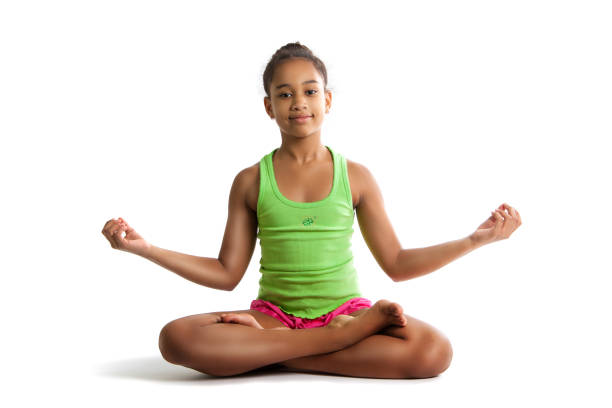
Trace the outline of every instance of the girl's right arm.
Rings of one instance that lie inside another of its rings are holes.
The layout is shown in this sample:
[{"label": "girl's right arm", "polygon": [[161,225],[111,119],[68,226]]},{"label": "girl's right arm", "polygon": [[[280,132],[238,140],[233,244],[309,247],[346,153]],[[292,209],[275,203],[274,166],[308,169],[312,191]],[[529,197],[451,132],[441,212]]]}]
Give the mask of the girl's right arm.
[{"label": "girl's right arm", "polygon": [[[125,251],[139,255],[191,281],[211,288],[230,291],[234,289],[243,277],[252,256],[256,240],[257,221],[255,213],[248,207],[246,199],[249,187],[255,182],[253,171],[249,169],[245,169],[238,174],[234,180],[230,193],[228,208],[228,218],[221,248],[218,258],[201,257],[177,252],[157,247],[148,243],[131,227],[122,218],[109,220],[105,225],[102,232],[109,241],[113,248]],[[121,236],[125,231],[125,237]]]}]

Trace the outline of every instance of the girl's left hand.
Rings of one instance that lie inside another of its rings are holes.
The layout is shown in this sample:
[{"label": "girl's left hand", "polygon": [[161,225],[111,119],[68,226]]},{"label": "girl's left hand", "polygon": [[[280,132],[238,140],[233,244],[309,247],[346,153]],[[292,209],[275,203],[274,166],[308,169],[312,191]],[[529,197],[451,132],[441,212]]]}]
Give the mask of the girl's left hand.
[{"label": "girl's left hand", "polygon": [[471,234],[470,237],[477,246],[480,246],[494,242],[499,240],[506,239],[522,224],[520,215],[517,210],[505,203],[504,203],[495,210],[490,217],[481,224],[476,231]]}]

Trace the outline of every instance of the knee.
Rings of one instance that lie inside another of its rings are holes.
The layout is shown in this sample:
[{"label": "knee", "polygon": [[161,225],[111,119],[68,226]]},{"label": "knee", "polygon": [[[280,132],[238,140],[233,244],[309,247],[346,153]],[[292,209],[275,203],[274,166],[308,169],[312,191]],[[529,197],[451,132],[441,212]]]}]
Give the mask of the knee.
[{"label": "knee", "polygon": [[163,358],[167,361],[173,364],[181,364],[185,358],[185,347],[187,338],[189,334],[187,327],[180,320],[176,320],[168,323],[161,329],[159,337],[159,348]]},{"label": "knee", "polygon": [[409,367],[407,375],[408,378],[429,378],[437,376],[446,370],[450,365],[452,359],[453,353],[452,347],[450,341],[440,333],[430,332],[421,338],[417,347],[410,353],[412,357],[412,363],[408,365]]},{"label": "knee", "polygon": [[424,365],[428,371],[428,377],[434,377],[447,370],[451,363],[453,352],[450,341],[445,337],[440,337],[432,344],[429,355],[426,358],[426,362]]}]

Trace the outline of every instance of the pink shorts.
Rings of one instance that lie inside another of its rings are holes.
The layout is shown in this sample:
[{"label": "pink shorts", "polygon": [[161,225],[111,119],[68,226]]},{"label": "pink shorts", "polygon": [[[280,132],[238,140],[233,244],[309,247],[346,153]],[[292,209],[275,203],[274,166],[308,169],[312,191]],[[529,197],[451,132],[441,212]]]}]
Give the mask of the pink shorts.
[{"label": "pink shorts", "polygon": [[251,302],[250,310],[257,310],[275,318],[291,329],[300,329],[320,327],[328,325],[335,316],[342,314],[349,314],[360,309],[372,307],[371,301],[365,298],[358,297],[349,300],[334,310],[314,319],[302,318],[283,312],[279,307],[268,301],[257,299]]}]

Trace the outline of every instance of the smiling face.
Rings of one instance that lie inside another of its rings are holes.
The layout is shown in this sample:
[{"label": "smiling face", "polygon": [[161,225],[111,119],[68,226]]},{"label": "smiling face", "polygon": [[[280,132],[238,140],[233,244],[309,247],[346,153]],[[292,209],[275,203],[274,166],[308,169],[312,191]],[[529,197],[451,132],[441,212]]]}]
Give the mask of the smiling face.
[{"label": "smiling face", "polygon": [[297,137],[301,138],[320,133],[325,114],[329,112],[331,105],[331,92],[324,89],[324,80],[310,60],[298,58],[284,61],[275,68],[273,77],[269,87],[270,97],[264,97],[265,110],[271,118],[275,119],[281,131],[282,137]]}]

